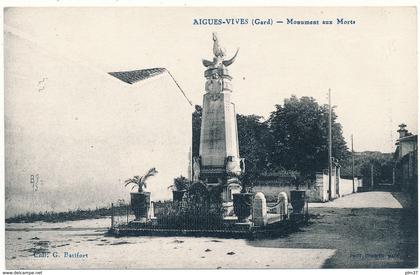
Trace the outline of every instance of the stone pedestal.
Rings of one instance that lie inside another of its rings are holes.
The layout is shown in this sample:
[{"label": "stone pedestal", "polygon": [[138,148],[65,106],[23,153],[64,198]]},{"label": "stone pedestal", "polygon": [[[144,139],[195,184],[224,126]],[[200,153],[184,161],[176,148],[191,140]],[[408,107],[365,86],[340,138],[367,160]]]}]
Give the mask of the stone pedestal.
[{"label": "stone pedestal", "polygon": [[284,192],[280,192],[278,195],[278,214],[280,214],[280,218],[283,220],[284,219],[288,216],[288,198],[286,193]]},{"label": "stone pedestal", "polygon": [[233,202],[234,212],[237,217],[239,222],[248,222],[251,215],[252,201],[253,194],[251,193],[238,193],[233,195]]},{"label": "stone pedestal", "polygon": [[131,195],[131,200],[130,202],[132,211],[133,211],[136,218],[136,220],[140,221],[145,222],[150,218],[149,214],[150,204],[151,204],[150,197],[150,192],[133,192],[129,194]]},{"label": "stone pedestal", "polygon": [[230,91],[222,92],[210,91],[204,95],[203,102],[203,110],[200,141],[201,171],[202,176],[210,177],[215,174],[220,174],[224,172],[228,163],[231,171],[238,167],[240,172],[239,161],[239,152],[237,131],[235,105],[230,100]]},{"label": "stone pedestal", "polygon": [[203,110],[200,141],[200,179],[210,185],[215,184],[224,186],[223,197],[224,201],[232,201],[232,193],[240,191],[240,187],[239,182],[236,177],[241,173],[236,118],[235,106],[230,100],[230,91],[220,91],[218,92],[213,90],[206,93],[203,100]]},{"label": "stone pedestal", "polygon": [[294,214],[299,213],[303,213],[304,205],[305,207],[306,197],[306,191],[304,190],[292,190],[290,191],[291,197],[291,203],[293,208],[293,212]]},{"label": "stone pedestal", "polygon": [[223,192],[222,196],[224,202],[232,201],[232,194],[236,193],[240,191],[240,183],[238,178],[244,171],[243,161],[239,156],[238,135],[235,106],[231,99],[232,87],[231,82],[232,78],[229,74],[227,67],[233,63],[235,57],[229,60],[225,60],[225,53],[220,47],[215,33],[213,37],[214,44],[213,48],[214,56],[213,61],[204,60],[203,65],[207,68],[204,73],[206,79],[205,88],[206,92],[203,97],[203,105],[200,137],[199,158],[199,168],[194,169],[199,172],[199,180],[203,181],[207,186],[219,186],[223,187]]}]

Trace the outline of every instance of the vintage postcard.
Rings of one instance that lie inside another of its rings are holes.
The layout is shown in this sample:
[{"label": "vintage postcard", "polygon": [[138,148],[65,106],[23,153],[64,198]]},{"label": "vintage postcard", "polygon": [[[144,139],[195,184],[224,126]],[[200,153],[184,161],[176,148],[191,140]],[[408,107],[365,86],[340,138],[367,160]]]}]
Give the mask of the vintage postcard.
[{"label": "vintage postcard", "polygon": [[417,7],[326,7],[4,7],[5,241],[5,266],[6,270],[93,269],[251,269],[400,268],[416,273],[418,264],[417,163],[418,108],[417,103]]}]

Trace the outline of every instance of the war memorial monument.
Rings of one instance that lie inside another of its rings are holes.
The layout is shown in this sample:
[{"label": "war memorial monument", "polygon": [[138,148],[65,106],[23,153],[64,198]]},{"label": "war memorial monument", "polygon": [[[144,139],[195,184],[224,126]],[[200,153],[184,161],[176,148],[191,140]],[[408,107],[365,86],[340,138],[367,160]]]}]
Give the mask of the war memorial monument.
[{"label": "war memorial monument", "polygon": [[143,191],[132,193],[131,210],[135,215],[135,219],[131,221],[117,222],[112,218],[111,234],[120,235],[170,235],[187,234],[196,235],[247,236],[258,233],[280,233],[285,230],[301,225],[308,217],[304,196],[291,202],[292,207],[289,212],[289,201],[286,192],[279,192],[277,203],[268,206],[264,194],[260,192],[254,193],[244,180],[245,170],[245,160],[239,156],[238,133],[235,106],[230,97],[233,91],[232,78],[227,67],[233,64],[238,54],[239,50],[228,60],[225,49],[221,47],[217,35],[213,32],[213,60],[202,59],[202,63],[205,67],[204,75],[206,79],[200,134],[199,156],[192,158],[192,177],[184,186],[174,191],[173,201],[158,203],[150,202],[150,195]]}]

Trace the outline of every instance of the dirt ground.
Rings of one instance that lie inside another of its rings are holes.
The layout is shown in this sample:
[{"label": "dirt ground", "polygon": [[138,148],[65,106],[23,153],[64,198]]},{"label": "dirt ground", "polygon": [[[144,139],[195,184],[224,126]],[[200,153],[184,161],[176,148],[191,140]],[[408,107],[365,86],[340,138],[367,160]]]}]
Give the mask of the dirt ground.
[{"label": "dirt ground", "polygon": [[347,196],[325,204],[310,204],[311,220],[309,225],[296,232],[280,238],[251,240],[208,238],[174,237],[129,237],[117,238],[104,236],[105,228],[110,225],[107,219],[59,223],[7,224],[6,229],[6,268],[11,269],[86,269],[99,268],[103,269],[198,268],[333,268],[366,268],[373,267],[388,268],[395,267],[408,268],[417,266],[417,213],[408,209],[409,203],[405,196],[399,193],[379,192],[368,192]]}]

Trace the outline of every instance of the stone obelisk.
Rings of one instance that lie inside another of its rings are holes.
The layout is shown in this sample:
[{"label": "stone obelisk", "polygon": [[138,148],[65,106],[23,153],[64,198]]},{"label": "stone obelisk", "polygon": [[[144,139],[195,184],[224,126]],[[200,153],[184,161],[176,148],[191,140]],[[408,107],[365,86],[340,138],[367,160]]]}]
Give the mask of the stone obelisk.
[{"label": "stone obelisk", "polygon": [[240,158],[239,153],[238,135],[235,105],[231,100],[232,87],[231,82],[232,78],[229,74],[227,67],[233,63],[236,57],[238,52],[229,60],[225,60],[225,50],[220,47],[218,39],[215,33],[213,35],[213,61],[203,60],[203,64],[206,68],[204,75],[206,79],[205,90],[206,92],[203,97],[203,108],[201,129],[199,155],[200,179],[208,186],[219,186],[223,187],[223,199],[226,203],[232,201],[232,194],[240,191],[240,183],[238,178],[244,171],[243,159]]}]

